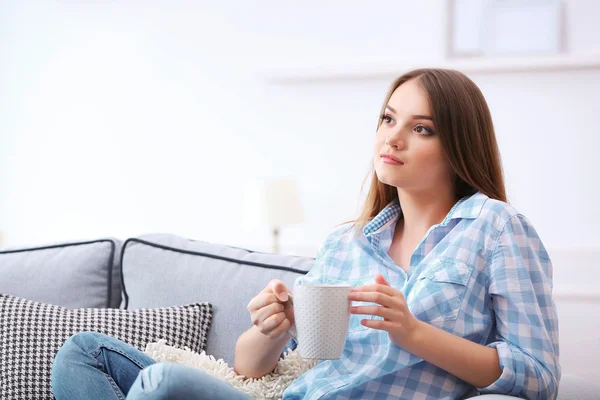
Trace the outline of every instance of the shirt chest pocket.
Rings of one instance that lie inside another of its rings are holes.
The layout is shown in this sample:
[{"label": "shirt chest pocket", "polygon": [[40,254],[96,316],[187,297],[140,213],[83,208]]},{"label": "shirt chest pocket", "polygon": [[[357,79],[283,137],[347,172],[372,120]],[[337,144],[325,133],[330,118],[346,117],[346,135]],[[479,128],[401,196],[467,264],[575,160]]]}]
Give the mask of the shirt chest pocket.
[{"label": "shirt chest pocket", "polygon": [[420,320],[430,322],[439,322],[456,320],[463,303],[468,288],[468,284],[473,271],[473,267],[455,259],[437,260],[419,275],[407,299],[410,311]]},{"label": "shirt chest pocket", "polygon": [[[342,280],[342,279],[337,280],[328,279],[327,282],[329,284],[344,284],[352,286],[353,288],[364,285],[373,284],[375,283],[374,277],[368,276],[363,278]],[[364,326],[359,322],[364,319],[374,319],[374,316],[365,315],[351,314],[349,324],[349,332],[366,329],[368,328]],[[368,306],[377,305],[375,303],[352,301],[351,306]]]}]

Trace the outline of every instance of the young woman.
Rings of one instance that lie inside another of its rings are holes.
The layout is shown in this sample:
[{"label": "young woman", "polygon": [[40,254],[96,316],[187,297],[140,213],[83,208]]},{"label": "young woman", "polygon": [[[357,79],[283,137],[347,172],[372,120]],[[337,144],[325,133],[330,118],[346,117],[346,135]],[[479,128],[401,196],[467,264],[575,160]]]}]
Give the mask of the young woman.
[{"label": "young woman", "polygon": [[[322,361],[291,384],[283,399],[421,399],[458,399],[481,393],[496,393],[533,399],[556,399],[560,376],[557,314],[552,298],[552,267],[547,253],[531,223],[506,202],[500,159],[490,113],[482,93],[472,81],[458,71],[423,69],[409,72],[394,81],[383,103],[375,137],[371,185],[360,217],[352,224],[334,230],[320,250],[314,268],[298,281],[306,283],[348,283],[355,287],[349,297],[354,303],[344,352],[340,360]],[[98,398],[159,399],[174,398],[247,399],[246,395],[197,370],[169,364],[155,364],[137,350],[113,340],[106,346],[119,349],[106,364],[98,366],[97,349],[112,339],[88,332],[72,337],[58,354],[53,373],[53,387],[58,400],[97,393]],[[295,318],[287,297],[290,288],[275,279],[247,305],[254,325],[237,340],[234,370],[248,377],[260,377],[274,370],[283,349],[297,345],[287,333]],[[96,358],[90,359],[91,349],[96,350]],[[86,391],[81,391],[81,382],[87,382]]]}]

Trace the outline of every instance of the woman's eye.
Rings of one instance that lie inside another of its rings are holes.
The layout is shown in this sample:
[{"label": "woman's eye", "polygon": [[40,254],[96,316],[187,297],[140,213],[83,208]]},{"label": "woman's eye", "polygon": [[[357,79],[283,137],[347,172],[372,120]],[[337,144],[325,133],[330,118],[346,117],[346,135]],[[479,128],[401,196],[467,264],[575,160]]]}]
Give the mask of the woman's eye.
[{"label": "woman's eye", "polygon": [[417,125],[414,129],[418,134],[425,135],[431,135],[434,133],[430,129],[422,125]]},{"label": "woman's eye", "polygon": [[381,118],[384,123],[389,124],[393,123],[393,120],[391,116],[387,115],[382,115]]}]

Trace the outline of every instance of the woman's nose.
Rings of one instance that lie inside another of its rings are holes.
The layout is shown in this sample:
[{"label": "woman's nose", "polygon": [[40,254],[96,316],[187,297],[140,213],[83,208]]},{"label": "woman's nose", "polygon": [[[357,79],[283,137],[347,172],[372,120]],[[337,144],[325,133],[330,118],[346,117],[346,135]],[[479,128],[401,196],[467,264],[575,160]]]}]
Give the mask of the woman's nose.
[{"label": "woman's nose", "polygon": [[389,146],[397,150],[401,150],[404,149],[406,144],[404,139],[403,139],[399,137],[388,137],[385,143]]}]

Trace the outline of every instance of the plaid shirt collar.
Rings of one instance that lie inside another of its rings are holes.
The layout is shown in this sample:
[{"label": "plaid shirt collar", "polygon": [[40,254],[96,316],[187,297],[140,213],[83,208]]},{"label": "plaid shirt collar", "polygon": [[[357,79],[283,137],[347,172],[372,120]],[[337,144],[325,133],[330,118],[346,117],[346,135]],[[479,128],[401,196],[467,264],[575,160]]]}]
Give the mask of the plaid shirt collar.
[{"label": "plaid shirt collar", "polygon": [[[489,198],[485,194],[478,192],[469,197],[464,197],[457,202],[451,209],[440,225],[443,226],[447,225],[450,220],[457,219],[475,219],[479,216],[484,203]],[[364,235],[368,238],[372,235],[378,235],[389,222],[396,220],[403,214],[397,198],[391,202],[374,218],[363,228]]]}]

